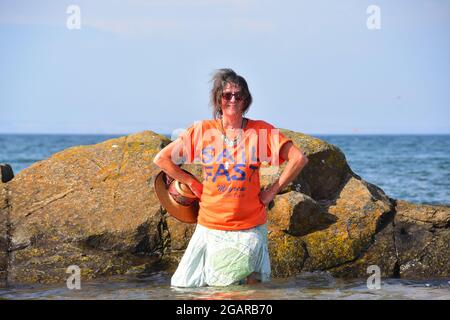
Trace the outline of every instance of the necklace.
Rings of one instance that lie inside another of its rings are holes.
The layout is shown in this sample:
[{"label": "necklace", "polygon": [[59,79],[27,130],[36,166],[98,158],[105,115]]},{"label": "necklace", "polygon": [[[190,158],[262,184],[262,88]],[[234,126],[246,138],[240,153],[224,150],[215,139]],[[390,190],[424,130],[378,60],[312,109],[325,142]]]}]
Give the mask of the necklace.
[{"label": "necklace", "polygon": [[228,138],[225,132],[223,125],[223,119],[221,119],[222,138],[222,139],[227,146],[232,147],[236,146],[241,136],[243,127],[244,127],[244,118],[242,118],[241,125],[241,127],[238,135],[235,139],[231,140],[232,139]]},{"label": "necklace", "polygon": [[[222,138],[222,139],[227,146],[231,147],[235,147],[237,144],[241,136],[243,127],[244,127],[244,118],[243,118],[241,123],[241,127],[238,136],[233,140],[229,139],[226,134],[223,125],[223,119],[221,119]],[[224,166],[226,170],[228,170],[230,164],[227,159]]]}]

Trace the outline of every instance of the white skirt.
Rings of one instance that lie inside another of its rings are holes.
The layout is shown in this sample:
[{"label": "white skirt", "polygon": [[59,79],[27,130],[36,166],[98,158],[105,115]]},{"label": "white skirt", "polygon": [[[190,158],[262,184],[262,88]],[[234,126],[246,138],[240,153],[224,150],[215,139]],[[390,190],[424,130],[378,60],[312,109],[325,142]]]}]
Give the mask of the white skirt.
[{"label": "white skirt", "polygon": [[267,223],[247,230],[229,231],[210,229],[198,224],[186,250],[180,262],[176,271],[171,279],[171,285],[177,287],[224,286],[243,283],[246,277],[255,271],[260,281],[265,282],[270,280],[270,261],[268,249],[267,230]]}]

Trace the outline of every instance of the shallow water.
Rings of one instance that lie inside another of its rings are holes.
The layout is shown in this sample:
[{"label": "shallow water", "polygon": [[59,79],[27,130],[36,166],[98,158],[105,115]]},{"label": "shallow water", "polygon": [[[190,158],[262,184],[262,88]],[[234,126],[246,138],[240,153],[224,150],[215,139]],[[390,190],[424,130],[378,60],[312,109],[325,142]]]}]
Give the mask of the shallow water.
[{"label": "shallow water", "polygon": [[251,285],[246,285],[222,287],[182,288],[170,287],[170,275],[164,272],[159,272],[143,277],[129,276],[85,282],[81,281],[81,289],[69,290],[66,285],[54,286],[33,285],[0,289],[0,299],[98,299],[102,300],[117,299],[150,300],[191,299],[244,300],[262,300],[339,299],[347,300],[358,299],[377,299],[388,300],[411,299],[450,300],[450,279],[427,280],[415,281],[400,279],[381,279],[381,289],[368,289],[366,280],[347,280],[337,279],[326,273],[321,272],[309,273],[303,273],[295,277],[283,279],[274,279],[270,282]]}]

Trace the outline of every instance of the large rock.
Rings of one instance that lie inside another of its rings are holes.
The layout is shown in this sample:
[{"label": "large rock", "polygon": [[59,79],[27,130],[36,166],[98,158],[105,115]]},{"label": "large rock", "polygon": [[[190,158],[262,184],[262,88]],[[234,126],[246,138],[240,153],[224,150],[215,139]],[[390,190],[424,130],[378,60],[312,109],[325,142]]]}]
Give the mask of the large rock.
[{"label": "large rock", "polygon": [[0,163],[0,182],[5,183],[11,181],[14,177],[13,169],[12,169],[11,165],[2,163],[1,165]]},{"label": "large rock", "polygon": [[448,277],[450,273],[450,207],[442,206],[421,205],[413,204],[399,200],[396,204],[396,208],[397,214],[394,221],[394,243],[398,254],[399,276],[409,278],[426,278],[439,276]]},{"label": "large rock", "polygon": [[[309,161],[308,165],[304,168],[298,177],[283,190],[281,192],[293,191],[302,192],[317,201],[332,198],[344,181],[351,170],[346,161],[345,156],[339,148],[324,141],[307,135],[284,129],[279,130],[288,138],[292,140],[294,144],[302,149],[308,157]],[[278,178],[286,165],[286,161],[275,174],[261,175],[261,184],[263,188]]]},{"label": "large rock", "polygon": [[375,235],[373,243],[362,255],[358,260],[335,268],[331,271],[338,276],[352,277],[361,276],[367,271],[367,267],[371,265],[379,265],[383,277],[400,277],[414,279],[440,277],[448,277],[450,273],[450,207],[412,204],[398,199],[395,203],[395,216],[382,231]]},{"label": "large rock", "polygon": [[336,221],[336,217],[324,211],[320,205],[315,200],[300,192],[291,191],[277,196],[273,204],[269,206],[268,217],[269,223],[276,229],[282,230],[288,234],[296,236],[305,235],[312,232],[326,228]]},{"label": "large rock", "polygon": [[[374,235],[383,228],[393,216],[393,205],[385,194],[378,188],[354,176],[349,174],[334,200],[322,200],[317,203],[321,208],[315,210],[314,217],[319,220],[312,223],[306,219],[298,225],[308,228],[306,232],[295,233],[287,231],[290,237],[300,240],[302,251],[306,251],[306,257],[303,262],[302,271],[327,270],[355,261],[372,244]],[[284,215],[290,215],[290,225],[293,225],[295,220],[303,215],[296,212],[295,208],[292,204],[284,209]],[[273,242],[281,241],[280,246],[285,246],[286,239],[273,238]],[[286,227],[282,222],[271,227],[276,229]],[[298,206],[305,202],[305,197],[298,197]],[[303,210],[306,217],[311,209],[310,205]],[[300,270],[290,270],[287,274],[294,274]],[[282,204],[286,200],[278,201]],[[278,274],[274,275],[284,276],[285,274]],[[296,238],[295,234],[302,235]],[[271,222],[276,221],[272,217]],[[290,268],[296,268],[293,264]],[[291,201],[294,197],[290,195]]]},{"label": "large rock", "polygon": [[6,184],[0,183],[0,286],[4,286],[6,283],[7,275],[8,263],[9,231],[8,224],[9,226],[9,213],[8,196],[8,192]]},{"label": "large rock", "polygon": [[[152,161],[157,152],[171,141],[148,130],[140,133],[106,141],[96,145],[76,147],[65,150],[22,171],[11,181],[0,186],[0,275],[11,283],[64,282],[68,276],[66,269],[71,265],[79,265],[83,279],[120,274],[164,269],[172,271],[178,263],[196,226],[181,223],[166,214],[154,194],[152,179],[158,169]],[[283,133],[306,152],[309,162],[300,175],[276,197],[269,210],[269,246],[274,276],[291,276],[303,271],[326,270],[338,276],[349,277],[365,276],[368,265],[377,263],[386,275],[423,276],[448,275],[448,226],[449,212],[447,207],[436,210],[389,199],[380,188],[366,182],[351,171],[342,152],[338,148],[318,139],[283,129]],[[284,165],[276,174],[262,176],[262,184],[266,185],[278,176]],[[202,170],[198,165],[183,166],[200,178]]]},{"label": "large rock", "polygon": [[16,176],[14,180],[8,183],[11,194],[10,201],[11,242],[10,247],[10,263],[8,274],[8,282],[53,282],[62,281],[68,276],[65,272],[69,265],[78,265],[81,269],[81,275],[85,279],[103,275],[121,274],[135,269],[142,270],[155,267],[155,263],[159,262],[166,233],[162,224],[160,206],[153,191],[151,178],[157,169],[152,161],[156,153],[170,141],[164,137],[150,132],[143,133],[106,141],[97,145],[74,147],[55,154],[51,158],[36,163]]},{"label": "large rock", "polygon": [[271,270],[274,277],[286,277],[293,276],[299,273],[303,268],[308,255],[306,247],[303,241],[298,237],[292,236],[270,225],[268,235]]}]

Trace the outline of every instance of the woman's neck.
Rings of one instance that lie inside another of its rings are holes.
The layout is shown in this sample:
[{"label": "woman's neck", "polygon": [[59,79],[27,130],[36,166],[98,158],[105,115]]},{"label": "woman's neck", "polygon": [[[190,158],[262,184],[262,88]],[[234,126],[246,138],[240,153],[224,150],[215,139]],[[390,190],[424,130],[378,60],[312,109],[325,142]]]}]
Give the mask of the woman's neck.
[{"label": "woman's neck", "polygon": [[242,125],[243,121],[243,118],[241,114],[240,115],[234,116],[226,116],[224,115],[221,120],[222,120],[222,124],[224,129],[240,129]]}]

